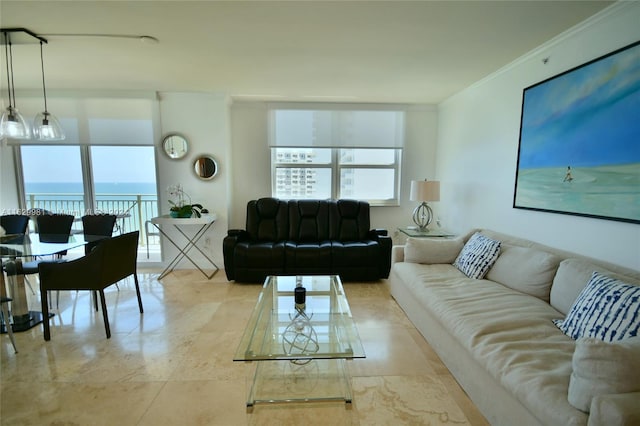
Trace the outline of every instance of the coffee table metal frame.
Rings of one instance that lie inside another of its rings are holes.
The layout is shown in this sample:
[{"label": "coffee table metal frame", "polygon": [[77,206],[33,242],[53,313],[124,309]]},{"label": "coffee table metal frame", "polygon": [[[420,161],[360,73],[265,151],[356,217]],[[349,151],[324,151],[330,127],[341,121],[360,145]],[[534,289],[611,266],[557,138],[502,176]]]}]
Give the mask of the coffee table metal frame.
[{"label": "coffee table metal frame", "polygon": [[[349,408],[353,398],[350,375],[344,361],[365,357],[364,349],[360,340],[339,276],[268,276],[264,284],[234,357],[234,361],[257,362],[246,405],[249,412],[258,403],[322,401],[344,401]],[[303,308],[294,304],[294,288],[300,282],[306,290],[306,302]]]}]

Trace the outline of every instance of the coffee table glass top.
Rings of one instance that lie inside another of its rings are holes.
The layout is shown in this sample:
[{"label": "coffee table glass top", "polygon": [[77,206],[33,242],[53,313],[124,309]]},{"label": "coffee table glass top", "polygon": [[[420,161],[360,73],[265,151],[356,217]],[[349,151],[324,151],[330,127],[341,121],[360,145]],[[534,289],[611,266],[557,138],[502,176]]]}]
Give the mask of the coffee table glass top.
[{"label": "coffee table glass top", "polygon": [[[339,276],[268,276],[265,282],[234,357],[234,361],[290,360],[312,359],[343,359],[364,358],[365,354]],[[297,282],[301,282],[306,291],[306,301],[304,309],[297,309],[294,300],[294,292]]]}]

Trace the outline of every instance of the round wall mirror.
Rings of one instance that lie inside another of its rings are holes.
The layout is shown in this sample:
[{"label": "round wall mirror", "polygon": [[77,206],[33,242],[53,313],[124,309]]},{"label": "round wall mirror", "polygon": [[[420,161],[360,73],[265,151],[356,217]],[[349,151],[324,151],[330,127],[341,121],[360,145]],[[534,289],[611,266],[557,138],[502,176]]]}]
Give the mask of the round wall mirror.
[{"label": "round wall mirror", "polygon": [[187,154],[188,150],[188,143],[187,139],[183,136],[178,134],[169,134],[163,139],[162,146],[163,150],[167,156],[171,159],[181,159]]},{"label": "round wall mirror", "polygon": [[218,165],[216,161],[212,156],[208,155],[203,155],[196,158],[194,162],[194,171],[197,177],[203,180],[209,180],[213,178],[217,174],[218,170]]}]

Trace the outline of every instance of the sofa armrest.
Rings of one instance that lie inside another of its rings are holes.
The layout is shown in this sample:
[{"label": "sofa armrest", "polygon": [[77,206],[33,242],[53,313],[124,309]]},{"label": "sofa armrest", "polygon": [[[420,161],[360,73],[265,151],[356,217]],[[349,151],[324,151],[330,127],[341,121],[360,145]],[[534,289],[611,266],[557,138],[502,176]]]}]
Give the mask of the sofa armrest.
[{"label": "sofa armrest", "polygon": [[392,265],[398,262],[403,262],[404,260],[404,245],[395,245],[392,247],[391,260]]},{"label": "sofa armrest", "polygon": [[629,425],[636,425],[640,424],[640,392],[631,392],[627,393],[598,395],[594,397],[591,402],[589,419],[588,420],[588,426],[595,426],[618,425],[622,426]]},{"label": "sofa armrest", "polygon": [[386,236],[388,235],[388,231],[385,229],[373,229],[369,232],[371,232],[375,235],[382,236]]},{"label": "sofa armrest", "polygon": [[229,229],[227,232],[227,236],[230,237],[235,237],[240,239],[244,239],[248,237],[248,233],[246,230],[238,229]]},{"label": "sofa armrest", "polygon": [[227,236],[223,240],[223,255],[225,272],[228,280],[230,281],[235,279],[235,273],[234,254],[236,245],[240,242],[249,239],[249,235],[246,230],[234,229],[229,229],[227,232]]}]

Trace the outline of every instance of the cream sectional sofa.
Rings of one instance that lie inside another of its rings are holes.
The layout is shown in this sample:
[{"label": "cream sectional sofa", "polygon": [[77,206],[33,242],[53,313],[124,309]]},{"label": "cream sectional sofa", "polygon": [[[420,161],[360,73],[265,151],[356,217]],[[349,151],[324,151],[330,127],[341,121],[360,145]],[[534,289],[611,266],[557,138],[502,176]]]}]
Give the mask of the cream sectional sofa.
[{"label": "cream sectional sofa", "polygon": [[[405,245],[393,247],[389,282],[392,295],[426,339],[490,423],[496,425],[595,425],[640,424],[640,338],[628,339],[634,348],[631,356],[626,351],[620,359],[610,353],[618,350],[618,345],[585,339],[574,340],[563,333],[551,320],[564,318],[595,270],[634,285],[640,285],[640,272],[590,259],[522,239],[488,230],[473,230],[463,237],[455,239],[408,239]],[[475,231],[501,243],[500,254],[484,279],[471,279],[452,265],[463,246]],[[582,411],[568,401],[570,381],[574,399],[582,399]],[[571,374],[578,375],[578,367],[589,377],[581,383]],[[601,360],[592,354],[590,347],[600,351]],[[588,353],[581,359],[573,353]],[[627,382],[617,388],[616,380]],[[598,381],[597,374],[604,375],[603,382]],[[599,362],[608,366],[593,368]]]}]

